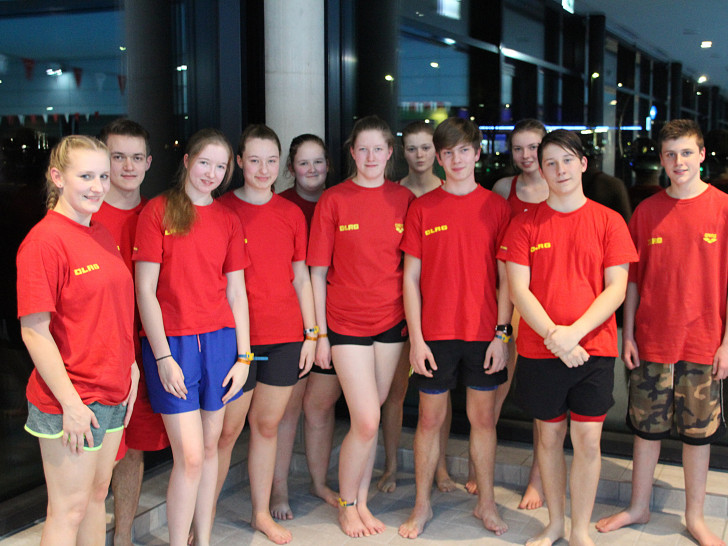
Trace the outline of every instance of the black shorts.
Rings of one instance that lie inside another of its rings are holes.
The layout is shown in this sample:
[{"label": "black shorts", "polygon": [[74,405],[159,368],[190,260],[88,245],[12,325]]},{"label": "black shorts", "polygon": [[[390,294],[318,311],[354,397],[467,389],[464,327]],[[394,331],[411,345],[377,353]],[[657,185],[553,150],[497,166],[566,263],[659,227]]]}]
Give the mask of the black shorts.
[{"label": "black shorts", "polygon": [[392,327],[381,333],[370,336],[353,336],[336,333],[329,328],[328,333],[329,342],[332,347],[336,345],[355,345],[372,346],[374,342],[383,343],[403,343],[408,339],[407,322],[403,320]]},{"label": "black shorts", "polygon": [[[559,358],[547,359],[531,359],[519,355],[514,379],[516,383],[515,392],[517,404],[533,418],[545,421],[554,420],[564,417],[567,411],[571,411],[573,419],[578,417],[595,418],[603,417],[614,403],[613,395],[615,357],[607,357],[591,356],[584,365],[574,368],[568,368]],[[580,419],[584,420],[600,420],[598,419]]]},{"label": "black shorts", "polygon": [[[322,368],[315,363],[311,368],[310,373],[315,373],[325,375],[337,375],[332,361],[330,368],[326,369]],[[306,377],[309,375],[307,373]]]},{"label": "black shorts", "polygon": [[439,369],[433,371],[433,377],[429,378],[419,374],[413,374],[410,380],[411,384],[420,391],[432,394],[438,394],[454,389],[459,381],[467,387],[479,390],[494,390],[507,380],[507,372],[506,368],[494,374],[486,374],[484,369],[485,355],[490,342],[486,342],[454,340],[440,340],[427,342]]},{"label": "black shorts", "polygon": [[303,342],[283,343],[251,346],[251,350],[255,356],[267,356],[269,360],[256,360],[257,368],[256,378],[258,382],[268,385],[285,387],[296,385],[300,371],[298,366]]}]

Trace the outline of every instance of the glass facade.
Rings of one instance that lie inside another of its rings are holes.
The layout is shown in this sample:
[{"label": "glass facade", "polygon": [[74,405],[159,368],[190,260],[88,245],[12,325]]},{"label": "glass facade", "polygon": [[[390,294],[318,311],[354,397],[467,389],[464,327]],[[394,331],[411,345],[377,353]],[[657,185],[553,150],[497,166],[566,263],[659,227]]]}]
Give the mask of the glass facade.
[{"label": "glass facade", "polygon": [[[110,120],[124,115],[143,123],[151,133],[153,162],[142,192],[151,197],[166,187],[176,167],[185,138],[200,127],[219,126],[234,142],[247,122],[265,122],[265,87],[266,69],[263,3],[222,0],[212,3],[195,0],[164,2],[83,0],[26,2],[0,1],[0,220],[4,234],[0,244],[2,322],[0,328],[0,443],[0,537],[44,515],[44,501],[29,498],[34,489],[43,495],[43,477],[37,441],[22,430],[26,415],[25,384],[33,366],[20,339],[15,300],[15,256],[19,242],[44,213],[42,188],[49,150],[60,137],[74,133],[95,135]],[[470,116],[484,131],[483,154],[476,176],[486,187],[511,169],[504,139],[514,122],[532,116],[550,125],[576,128],[605,171],[632,185],[631,148],[637,138],[654,138],[664,121],[678,117],[694,118],[706,129],[728,129],[726,100],[717,88],[700,85],[684,76],[680,63],[652,57],[607,31],[603,16],[572,16],[551,0],[356,0],[321,0],[326,7],[327,107],[326,134],[339,173],[347,152],[340,147],[357,116],[378,112],[398,131],[411,121],[421,119],[436,123],[451,115]],[[626,400],[619,400],[607,422],[612,431],[622,431]],[[503,414],[516,422],[524,417],[510,404]]]}]

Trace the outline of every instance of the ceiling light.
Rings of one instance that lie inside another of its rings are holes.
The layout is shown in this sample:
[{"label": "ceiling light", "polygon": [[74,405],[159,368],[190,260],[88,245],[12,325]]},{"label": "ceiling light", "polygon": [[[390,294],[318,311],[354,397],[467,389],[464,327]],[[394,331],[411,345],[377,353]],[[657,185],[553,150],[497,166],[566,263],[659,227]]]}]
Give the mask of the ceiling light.
[{"label": "ceiling light", "polygon": [[623,87],[623,85],[620,81],[617,85],[619,88]]},{"label": "ceiling light", "polygon": [[390,82],[394,81],[394,79],[392,75],[388,74],[383,78],[387,81]]},{"label": "ceiling light", "polygon": [[439,63],[434,61],[429,63],[432,68],[439,68]]},{"label": "ceiling light", "polygon": [[705,75],[701,75],[697,80],[699,84],[705,83],[708,79],[709,78]]},{"label": "ceiling light", "polygon": [[457,41],[451,38],[445,38],[443,39],[444,43],[445,43],[449,45],[454,45],[456,42]]},{"label": "ceiling light", "polygon": [[176,70],[182,72],[180,71],[185,71],[188,69],[187,65],[185,65],[184,64],[176,67]]},{"label": "ceiling light", "polygon": [[591,78],[594,79],[596,79],[600,77],[600,73],[596,72],[595,72],[591,74]]},{"label": "ceiling light", "polygon": [[705,40],[707,41],[701,41],[701,48],[705,49],[713,47],[712,46],[712,41]]},{"label": "ceiling light", "polygon": [[615,99],[611,100],[609,104],[613,106],[616,106],[617,105],[617,101],[618,100]]},{"label": "ceiling light", "polygon": [[54,108],[51,106],[49,106],[45,108],[47,109],[45,110],[49,111],[53,111]]},{"label": "ceiling light", "polygon": [[128,49],[124,46],[119,46],[119,50],[121,51],[125,51]]}]

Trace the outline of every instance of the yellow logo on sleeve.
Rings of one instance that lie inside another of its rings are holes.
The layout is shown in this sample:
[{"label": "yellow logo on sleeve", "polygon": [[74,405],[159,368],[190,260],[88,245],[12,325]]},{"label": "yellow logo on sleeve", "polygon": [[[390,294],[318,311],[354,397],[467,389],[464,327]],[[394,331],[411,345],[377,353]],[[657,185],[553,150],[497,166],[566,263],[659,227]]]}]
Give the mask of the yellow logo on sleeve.
[{"label": "yellow logo on sleeve", "polygon": [[436,233],[448,230],[448,226],[447,225],[442,225],[429,229],[425,230],[425,236],[429,236],[435,233]]},{"label": "yellow logo on sleeve", "polygon": [[717,234],[715,233],[704,233],[703,240],[708,243],[711,244],[717,241]]},{"label": "yellow logo on sleeve", "polygon": [[349,224],[345,225],[339,225],[339,231],[348,231],[359,230],[359,224]]},{"label": "yellow logo on sleeve", "polygon": [[401,234],[404,230],[404,224],[400,223],[395,223],[394,226],[396,231]]},{"label": "yellow logo on sleeve", "polygon": [[647,245],[649,246],[652,245],[661,244],[664,242],[663,241],[662,237],[657,237],[653,238],[649,238],[647,241]]},{"label": "yellow logo on sleeve", "polygon": [[536,245],[530,247],[530,252],[532,253],[542,249],[548,249],[552,246],[550,242],[545,242],[547,243],[539,243]]},{"label": "yellow logo on sleeve", "polygon": [[99,270],[100,266],[97,264],[90,264],[84,267],[74,269],[74,275],[78,276],[95,270]]}]

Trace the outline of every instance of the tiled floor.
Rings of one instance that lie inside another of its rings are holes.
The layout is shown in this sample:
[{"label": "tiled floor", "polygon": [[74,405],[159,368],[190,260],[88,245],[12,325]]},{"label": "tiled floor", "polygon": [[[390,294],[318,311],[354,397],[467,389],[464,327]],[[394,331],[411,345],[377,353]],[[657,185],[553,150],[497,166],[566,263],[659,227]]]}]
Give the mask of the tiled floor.
[{"label": "tiled floor", "polygon": [[[496,470],[496,499],[510,530],[499,538],[484,530],[479,520],[471,515],[476,500],[461,487],[452,493],[433,492],[434,517],[416,543],[441,545],[500,544],[521,544],[539,531],[547,518],[547,510],[522,511],[517,508],[523,486],[526,482],[531,458],[530,445],[500,443],[498,448]],[[408,517],[414,498],[415,488],[412,472],[412,431],[405,431],[399,465],[410,472],[403,473],[394,494],[379,493],[372,485],[370,508],[388,527],[381,535],[351,540],[340,531],[336,519],[336,510],[309,494],[304,459],[298,448],[294,458],[290,483],[292,508],[296,518],[284,524],[294,533],[292,544],[324,546],[354,543],[359,545],[412,543],[397,534],[397,528]],[[682,514],[684,506],[682,469],[669,465],[659,465],[655,476],[654,511],[650,524],[635,526],[603,535],[593,531],[595,543],[612,545],[657,544],[664,546],[696,544],[685,532]],[[248,523],[251,510],[244,463],[234,467],[219,504],[213,538],[213,545],[271,545],[264,535],[254,532]],[[140,511],[135,528],[138,545],[155,546],[168,543],[163,501],[167,475],[163,473],[145,480]],[[631,460],[604,457],[598,497],[592,520],[611,514],[630,497]],[[728,473],[710,471],[706,508],[708,524],[715,533],[725,539],[727,535],[726,523],[728,512]],[[452,475],[462,483],[467,472],[467,440],[461,437],[452,437],[448,447],[448,461]],[[22,546],[39,543],[40,525],[0,542],[0,546]],[[234,458],[240,460],[245,456],[244,438]],[[331,481],[335,485],[336,469],[331,468]],[[339,439],[346,429],[340,426],[336,433]],[[380,446],[378,468],[382,459]]]}]

